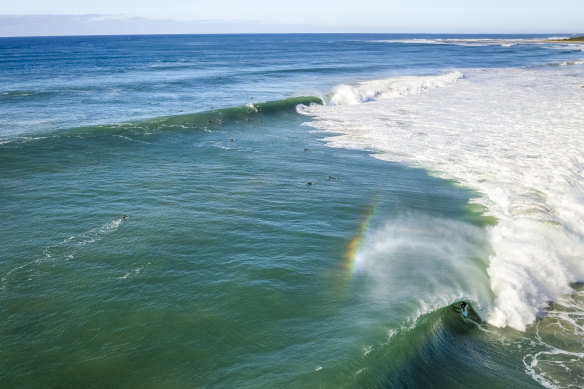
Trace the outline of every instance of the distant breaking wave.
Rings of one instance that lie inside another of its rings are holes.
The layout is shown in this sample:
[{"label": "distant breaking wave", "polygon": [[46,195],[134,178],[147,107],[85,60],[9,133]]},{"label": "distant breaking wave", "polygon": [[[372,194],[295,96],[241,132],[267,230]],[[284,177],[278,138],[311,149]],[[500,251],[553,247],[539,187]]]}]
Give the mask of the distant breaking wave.
[{"label": "distant breaking wave", "polygon": [[538,67],[552,67],[567,66],[582,65],[584,64],[584,60],[575,60],[571,61],[567,61],[551,63],[535,66]]},{"label": "distant breaking wave", "polygon": [[497,46],[510,47],[518,44],[535,43],[544,43],[543,38],[539,39],[515,39],[493,38],[479,38],[475,39],[461,38],[438,38],[432,39],[430,38],[426,39],[421,38],[417,39],[400,39],[382,40],[374,41],[378,43],[400,43],[407,44],[430,45],[446,45],[469,46]]},{"label": "distant breaking wave", "polygon": [[340,85],[335,88],[332,96],[328,102],[331,105],[336,105],[355,104],[372,101],[381,98],[395,98],[408,95],[418,94],[428,90],[449,85],[464,77],[461,72],[456,71],[447,74],[422,77],[403,77],[369,81],[362,82],[354,85]]}]

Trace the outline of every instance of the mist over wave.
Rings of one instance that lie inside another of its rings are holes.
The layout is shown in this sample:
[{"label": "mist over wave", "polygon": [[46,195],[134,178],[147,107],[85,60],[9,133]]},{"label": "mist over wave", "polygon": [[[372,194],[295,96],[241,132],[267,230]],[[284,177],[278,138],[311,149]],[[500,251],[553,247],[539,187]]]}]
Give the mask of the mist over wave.
[{"label": "mist over wave", "polygon": [[[485,215],[497,217],[497,224],[488,228],[489,242],[493,250],[487,269],[491,289],[495,297],[486,310],[486,319],[493,325],[523,330],[534,321],[550,301],[567,301],[574,283],[584,280],[584,184],[582,180],[584,165],[584,136],[581,125],[584,121],[584,102],[581,84],[584,68],[575,61],[572,66],[535,69],[489,69],[464,71],[464,78],[457,72],[448,74],[449,80],[424,77],[405,77],[361,84],[357,88],[365,98],[353,99],[346,97],[360,94],[338,89],[329,106],[302,108],[300,112],[312,115],[317,120],[309,125],[340,135],[326,138],[331,146],[373,150],[379,158],[422,167],[442,177],[454,179],[480,193],[475,201],[486,209]],[[400,85],[399,98],[387,98],[384,85]],[[430,80],[441,80],[431,88],[419,88]],[[376,92],[367,89],[372,85],[378,85]]]},{"label": "mist over wave", "polygon": [[420,316],[463,300],[472,301],[478,308],[487,306],[490,299],[490,293],[483,261],[488,255],[488,244],[481,228],[464,221],[422,214],[413,213],[401,215],[371,230],[356,256],[356,271],[367,276],[369,280],[369,290],[372,300],[380,302],[385,308],[392,305],[409,307],[410,311],[404,325],[411,326]]}]

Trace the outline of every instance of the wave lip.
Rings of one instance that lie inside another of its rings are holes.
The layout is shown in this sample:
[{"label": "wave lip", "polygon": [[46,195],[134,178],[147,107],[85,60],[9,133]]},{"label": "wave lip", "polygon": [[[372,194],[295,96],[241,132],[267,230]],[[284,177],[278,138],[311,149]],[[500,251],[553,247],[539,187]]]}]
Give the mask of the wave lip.
[{"label": "wave lip", "polygon": [[463,73],[458,71],[447,73],[448,74],[428,76],[410,76],[360,82],[354,85],[340,85],[335,88],[332,96],[328,102],[331,105],[342,105],[355,104],[372,101],[379,99],[396,98],[403,96],[418,94],[431,89],[447,86],[463,78]]}]

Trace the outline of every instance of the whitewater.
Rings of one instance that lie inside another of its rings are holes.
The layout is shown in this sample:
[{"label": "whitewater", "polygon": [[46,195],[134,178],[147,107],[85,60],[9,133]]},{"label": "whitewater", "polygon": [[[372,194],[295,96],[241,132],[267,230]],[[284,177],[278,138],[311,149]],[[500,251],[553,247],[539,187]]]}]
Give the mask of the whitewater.
[{"label": "whitewater", "polygon": [[[572,302],[573,284],[584,280],[584,72],[581,60],[544,66],[519,68],[454,70],[436,75],[398,77],[338,86],[324,106],[299,107],[299,111],[317,120],[306,124],[333,134],[324,139],[330,146],[369,150],[375,157],[426,169],[439,177],[453,180],[479,193],[471,201],[484,209],[484,215],[496,218],[496,223],[486,228],[491,251],[486,271],[491,293],[483,292],[470,296],[476,309],[485,320],[498,327],[510,327],[522,331],[545,313],[550,301],[572,306],[582,315],[582,307]],[[391,239],[392,234],[382,234],[375,239]]]}]

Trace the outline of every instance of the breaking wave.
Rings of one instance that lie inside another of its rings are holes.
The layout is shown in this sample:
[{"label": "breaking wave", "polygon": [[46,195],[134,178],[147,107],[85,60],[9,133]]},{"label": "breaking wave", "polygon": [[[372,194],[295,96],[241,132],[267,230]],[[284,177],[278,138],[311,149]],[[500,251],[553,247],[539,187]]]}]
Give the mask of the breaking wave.
[{"label": "breaking wave", "polygon": [[[580,128],[584,120],[584,103],[581,86],[578,82],[584,72],[580,66],[557,69],[509,69],[468,71],[462,81],[459,71],[445,78],[406,77],[384,82],[415,91],[430,80],[435,80],[436,87],[423,89],[427,93],[398,93],[396,98],[389,93],[383,98],[377,87],[375,92],[360,94],[366,98],[338,98],[326,107],[305,107],[299,112],[311,115],[317,120],[308,124],[338,135],[326,139],[332,146],[374,150],[378,158],[402,162],[427,169],[439,176],[456,180],[480,193],[474,201],[486,209],[485,214],[497,218],[497,224],[488,228],[489,243],[493,250],[486,269],[494,297],[484,312],[485,319],[493,325],[524,330],[542,314],[550,301],[561,302],[570,297],[573,283],[584,280],[584,163],[584,136]],[[370,83],[363,83],[359,90],[367,90]],[[342,96],[354,96],[343,92]],[[354,104],[362,101],[368,104]]]},{"label": "breaking wave", "polygon": [[421,77],[403,77],[369,81],[365,81],[354,85],[341,85],[336,87],[331,97],[327,102],[331,105],[337,105],[356,104],[386,98],[394,98],[421,93],[425,91],[449,85],[463,78],[463,74],[457,71],[446,74]]}]

